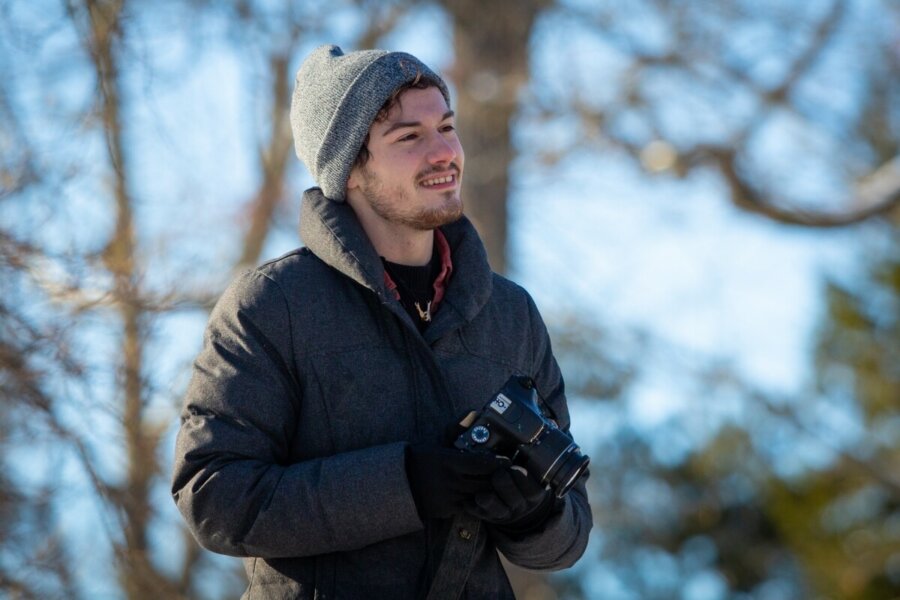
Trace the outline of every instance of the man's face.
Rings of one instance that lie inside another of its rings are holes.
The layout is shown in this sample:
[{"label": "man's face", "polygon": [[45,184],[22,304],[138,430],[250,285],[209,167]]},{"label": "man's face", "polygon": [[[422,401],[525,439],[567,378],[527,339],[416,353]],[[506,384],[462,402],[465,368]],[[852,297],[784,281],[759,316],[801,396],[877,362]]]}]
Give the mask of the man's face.
[{"label": "man's face", "polygon": [[454,117],[438,87],[431,87],[424,89],[410,89],[401,94],[398,102],[389,112],[385,120],[373,123],[370,129],[368,145],[369,159],[364,165],[354,167],[348,181],[348,193],[363,198],[375,215],[387,224],[419,230],[430,230],[459,219],[463,208],[460,193],[464,154],[456,132]]}]

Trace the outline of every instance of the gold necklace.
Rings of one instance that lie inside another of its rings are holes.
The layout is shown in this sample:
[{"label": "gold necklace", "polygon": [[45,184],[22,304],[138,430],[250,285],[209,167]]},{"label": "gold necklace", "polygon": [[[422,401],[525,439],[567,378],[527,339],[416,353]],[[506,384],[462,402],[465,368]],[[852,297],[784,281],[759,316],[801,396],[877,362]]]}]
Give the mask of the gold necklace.
[{"label": "gold necklace", "polygon": [[414,294],[412,288],[409,287],[403,277],[391,275],[387,264],[385,264],[386,271],[390,276],[396,287],[396,292],[401,303],[404,303],[403,296],[407,298],[406,302],[411,302],[417,313],[419,318],[423,322],[432,322],[432,300],[426,300],[424,310],[421,303],[415,299],[416,294]]},{"label": "gold necklace", "polygon": [[432,318],[431,313],[431,308],[432,302],[430,299],[427,303],[426,308],[423,310],[418,302],[414,302],[415,307],[421,320],[425,322],[430,322]]}]

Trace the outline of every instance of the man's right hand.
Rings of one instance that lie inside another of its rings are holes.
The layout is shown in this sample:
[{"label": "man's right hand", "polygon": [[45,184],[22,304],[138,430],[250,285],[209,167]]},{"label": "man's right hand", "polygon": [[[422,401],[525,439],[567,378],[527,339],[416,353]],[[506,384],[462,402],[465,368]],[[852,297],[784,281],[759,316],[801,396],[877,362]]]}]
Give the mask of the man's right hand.
[{"label": "man's right hand", "polygon": [[406,454],[406,471],[412,493],[421,519],[434,518],[447,518],[466,512],[466,508],[472,506],[476,494],[492,491],[492,475],[498,469],[508,465],[509,460],[490,454],[465,453],[458,450],[425,444],[409,445]]}]

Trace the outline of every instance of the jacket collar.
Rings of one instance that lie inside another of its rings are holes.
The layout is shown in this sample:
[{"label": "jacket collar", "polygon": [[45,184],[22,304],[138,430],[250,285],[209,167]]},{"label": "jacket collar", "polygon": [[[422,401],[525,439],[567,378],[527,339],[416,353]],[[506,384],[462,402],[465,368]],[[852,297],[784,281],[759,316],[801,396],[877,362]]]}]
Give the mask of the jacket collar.
[{"label": "jacket collar", "polygon": [[[317,187],[305,191],[301,207],[300,234],[305,245],[322,261],[375,293],[384,304],[397,304],[394,296],[385,283],[384,268],[378,255],[349,205],[328,200]],[[492,290],[492,275],[483,245],[475,229],[465,216],[456,222],[440,228],[450,248],[454,268],[445,292],[442,309],[435,315],[435,322],[426,330],[430,339],[431,329],[444,330],[458,320],[471,321],[488,301]]]}]

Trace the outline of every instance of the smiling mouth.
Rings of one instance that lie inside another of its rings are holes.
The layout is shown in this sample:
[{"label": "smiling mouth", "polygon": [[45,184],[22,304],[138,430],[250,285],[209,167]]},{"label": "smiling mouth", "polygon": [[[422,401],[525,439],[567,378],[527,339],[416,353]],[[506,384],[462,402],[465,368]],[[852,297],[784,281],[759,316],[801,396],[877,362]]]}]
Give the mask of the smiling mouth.
[{"label": "smiling mouth", "polygon": [[455,187],[458,181],[458,172],[452,172],[447,173],[432,175],[425,178],[420,181],[420,185],[425,188],[440,189],[445,189]]},{"label": "smiling mouth", "polygon": [[428,179],[422,181],[422,185],[426,187],[431,187],[455,182],[456,176],[454,175],[445,175],[447,176],[436,177]]}]

